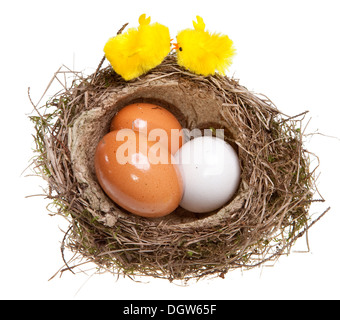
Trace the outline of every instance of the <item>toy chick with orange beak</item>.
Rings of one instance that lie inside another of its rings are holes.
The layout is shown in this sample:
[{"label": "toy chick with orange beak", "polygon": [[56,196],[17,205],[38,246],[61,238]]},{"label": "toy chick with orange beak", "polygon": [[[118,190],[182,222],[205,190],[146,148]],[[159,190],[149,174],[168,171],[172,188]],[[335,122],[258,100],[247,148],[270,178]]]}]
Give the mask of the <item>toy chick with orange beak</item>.
[{"label": "toy chick with orange beak", "polygon": [[196,74],[206,76],[218,73],[225,76],[225,71],[231,64],[235,51],[232,40],[228,36],[215,33],[210,33],[205,30],[205,24],[203,20],[200,16],[197,16],[197,22],[193,21],[194,29],[187,29],[180,31],[177,35],[177,43],[173,45],[177,52],[177,64]]}]

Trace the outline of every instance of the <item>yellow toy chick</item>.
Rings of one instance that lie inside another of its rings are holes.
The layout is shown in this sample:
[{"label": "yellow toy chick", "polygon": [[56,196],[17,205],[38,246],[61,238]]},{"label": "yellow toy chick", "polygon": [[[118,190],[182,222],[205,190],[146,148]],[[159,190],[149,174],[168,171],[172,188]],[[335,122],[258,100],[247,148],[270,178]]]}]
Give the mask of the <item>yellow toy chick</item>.
[{"label": "yellow toy chick", "polygon": [[105,56],[111,64],[116,73],[122,76],[126,81],[131,80],[147,72],[160,64],[170,51],[170,36],[169,29],[165,26],[158,23],[150,24],[151,18],[146,18],[146,14],[142,14],[139,18],[139,28],[131,28],[126,32],[110,39],[109,39],[104,48]]},{"label": "yellow toy chick", "polygon": [[197,16],[197,22],[193,21],[194,29],[186,29],[179,32],[177,36],[177,44],[174,44],[175,48],[177,51],[177,63],[192,72],[204,76],[213,75],[217,72],[225,76],[225,71],[231,64],[235,51],[232,40],[228,36],[214,33],[212,34],[205,30],[205,24],[203,20],[200,16]]}]

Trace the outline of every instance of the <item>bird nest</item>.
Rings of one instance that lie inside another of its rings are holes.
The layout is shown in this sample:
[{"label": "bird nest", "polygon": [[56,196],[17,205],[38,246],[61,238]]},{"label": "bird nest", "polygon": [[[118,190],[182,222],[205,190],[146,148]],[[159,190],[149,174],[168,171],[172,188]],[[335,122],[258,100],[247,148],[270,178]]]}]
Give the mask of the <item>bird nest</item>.
[{"label": "bird nest", "polygon": [[[86,78],[78,75],[69,88],[65,88],[49,100],[43,109],[35,107],[37,115],[31,117],[36,129],[35,139],[37,155],[34,161],[35,169],[48,183],[47,197],[57,208],[57,213],[69,220],[70,226],[63,236],[62,245],[62,257],[66,266],[60,271],[69,270],[73,272],[86,262],[94,262],[100,269],[133,277],[143,275],[172,280],[178,279],[185,280],[210,276],[224,276],[228,271],[240,268],[250,268],[274,261],[283,254],[289,253],[292,246],[321,216],[313,220],[309,213],[309,208],[317,191],[315,185],[315,168],[311,170],[311,154],[303,146],[304,134],[301,125],[305,114],[294,117],[285,116],[266,97],[252,93],[234,79],[228,77],[214,76],[205,77],[192,74],[179,67],[174,56],[170,54],[161,64],[145,75],[127,83],[109,67],[101,69],[101,64],[95,73]],[[133,102],[147,102],[156,103],[172,112],[185,129],[224,129],[224,139],[233,146],[239,157],[241,172],[241,180],[237,193],[225,206],[213,212],[201,214],[188,212],[180,207],[168,216],[154,219],[139,217],[124,210],[107,197],[98,183],[94,168],[94,152],[99,141],[109,130],[111,120],[118,110]],[[64,247],[76,254],[69,260],[65,258]]]}]

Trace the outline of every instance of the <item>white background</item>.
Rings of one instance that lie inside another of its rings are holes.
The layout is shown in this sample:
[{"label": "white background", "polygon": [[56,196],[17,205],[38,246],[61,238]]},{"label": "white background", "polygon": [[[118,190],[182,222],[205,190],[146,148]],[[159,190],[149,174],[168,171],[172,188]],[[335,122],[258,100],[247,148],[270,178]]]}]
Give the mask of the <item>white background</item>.
[{"label": "white background", "polygon": [[[192,26],[192,21],[198,13],[203,17],[208,30],[226,33],[233,39],[238,53],[229,72],[251,91],[266,94],[285,114],[294,115],[309,110],[306,121],[310,120],[307,131],[340,137],[339,120],[340,113],[339,78],[340,70],[339,1],[324,0],[316,1],[197,1],[85,1],[20,1],[1,1],[0,8],[1,49],[0,54],[1,123],[0,246],[0,299],[336,299],[340,299],[339,216],[339,173],[340,143],[338,139],[315,135],[306,141],[306,147],[320,157],[318,188],[327,202],[311,209],[316,214],[331,206],[332,210],[309,231],[310,253],[292,252],[291,256],[281,258],[273,267],[258,268],[250,271],[233,271],[223,279],[205,280],[185,286],[170,284],[165,280],[143,279],[144,284],[121,278],[117,281],[111,274],[96,275],[94,269],[74,276],[71,272],[47,281],[61,267],[60,242],[67,226],[62,218],[49,216],[46,209],[48,202],[43,197],[25,198],[25,196],[40,193],[45,184],[40,178],[25,177],[30,171],[23,172],[32,157],[33,128],[27,117],[32,110],[27,95],[27,88],[31,87],[32,101],[38,101],[55,71],[63,64],[75,70],[93,73],[102,57],[104,43],[126,22],[136,27],[139,15],[144,12],[156,21],[169,26],[173,39],[179,30]],[[306,250],[306,239],[299,240],[293,250]],[[45,98],[55,93],[50,91]]]}]

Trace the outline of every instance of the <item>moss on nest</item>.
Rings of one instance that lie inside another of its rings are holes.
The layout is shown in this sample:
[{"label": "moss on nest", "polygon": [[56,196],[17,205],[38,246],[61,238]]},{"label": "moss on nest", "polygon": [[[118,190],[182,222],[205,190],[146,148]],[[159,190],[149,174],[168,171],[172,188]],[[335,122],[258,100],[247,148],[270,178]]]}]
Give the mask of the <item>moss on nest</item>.
[{"label": "moss on nest", "polygon": [[[101,64],[95,73],[85,78],[77,74],[72,85],[50,99],[43,108],[36,108],[37,115],[30,117],[35,127],[36,156],[33,167],[47,182],[49,187],[46,195],[58,209],[57,213],[65,217],[71,225],[63,237],[62,251],[68,247],[78,258],[67,262],[64,256],[65,268],[61,271],[70,270],[87,262],[94,262],[99,269],[122,275],[135,276],[143,275],[172,280],[200,279],[209,276],[224,276],[228,271],[240,268],[251,268],[276,259],[283,254],[287,254],[297,238],[301,237],[324,213],[314,220],[308,213],[316,192],[315,181],[315,169],[311,169],[311,154],[303,146],[302,122],[305,114],[292,117],[284,115],[266,97],[253,94],[235,80],[227,77],[214,76],[204,77],[192,74],[177,66],[174,55],[169,55],[162,64],[140,78],[126,82],[109,67],[100,70]],[[192,214],[180,208],[164,219],[148,219],[129,214],[106,197],[99,186],[93,173],[93,151],[97,142],[108,130],[108,125],[116,111],[130,101],[156,101],[174,113],[186,128],[224,128],[226,133],[225,138],[238,152],[242,173],[240,187],[235,197],[224,207],[208,214]],[[181,105],[178,101],[189,94],[194,103]],[[194,105],[203,99],[211,103],[200,109]],[[86,131],[80,123],[94,124]],[[87,150],[86,157],[82,156],[82,151]]]}]

